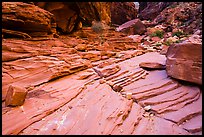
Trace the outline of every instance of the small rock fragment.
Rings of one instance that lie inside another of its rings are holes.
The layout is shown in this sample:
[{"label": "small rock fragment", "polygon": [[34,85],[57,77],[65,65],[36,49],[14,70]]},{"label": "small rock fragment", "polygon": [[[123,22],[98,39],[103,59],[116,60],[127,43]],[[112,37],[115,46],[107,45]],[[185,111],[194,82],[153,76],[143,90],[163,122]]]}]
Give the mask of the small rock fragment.
[{"label": "small rock fragment", "polygon": [[145,113],[141,116],[145,117],[149,117],[149,113]]},{"label": "small rock fragment", "polygon": [[151,118],[153,116],[155,115],[152,113],[150,113]]},{"label": "small rock fragment", "polygon": [[87,49],[87,45],[85,44],[78,44],[76,47],[75,45],[75,49],[78,51],[85,51]]},{"label": "small rock fragment", "polygon": [[120,130],[121,134],[123,131],[121,128]]},{"label": "small rock fragment", "polygon": [[151,106],[149,105],[148,105],[144,107],[144,110],[147,111],[151,110]]},{"label": "small rock fragment", "polygon": [[56,33],[54,33],[53,36],[55,38],[59,38],[59,35]]},{"label": "small rock fragment", "polygon": [[146,76],[144,75],[140,78],[145,79]]},{"label": "small rock fragment", "polygon": [[24,109],[22,105],[20,108],[23,113],[24,111]]},{"label": "small rock fragment", "polygon": [[156,49],[153,49],[153,47],[149,47],[148,49],[147,47],[147,51],[152,52],[156,52]]},{"label": "small rock fragment", "polygon": [[126,98],[128,99],[132,99],[132,93],[126,93]]},{"label": "small rock fragment", "polygon": [[108,85],[112,87],[114,84],[113,82],[109,81],[105,83],[109,84]]},{"label": "small rock fragment", "polygon": [[24,102],[26,97],[27,93],[26,89],[15,85],[14,87],[14,85],[10,85],[7,92],[5,103],[6,106],[19,106],[23,105]]},{"label": "small rock fragment", "polygon": [[120,92],[123,88],[121,86],[116,84],[117,85],[113,85],[112,89],[116,92]]},{"label": "small rock fragment", "polygon": [[105,83],[107,81],[104,79],[100,79],[99,82],[101,84]]}]

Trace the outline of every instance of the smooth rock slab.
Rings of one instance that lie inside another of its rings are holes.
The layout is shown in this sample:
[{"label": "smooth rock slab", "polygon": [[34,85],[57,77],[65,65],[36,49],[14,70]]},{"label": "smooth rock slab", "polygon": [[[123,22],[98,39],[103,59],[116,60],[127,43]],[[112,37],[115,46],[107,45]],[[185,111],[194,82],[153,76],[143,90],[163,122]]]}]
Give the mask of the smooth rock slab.
[{"label": "smooth rock slab", "polygon": [[156,63],[152,62],[143,62],[139,64],[140,67],[146,69],[150,70],[148,69],[152,70],[159,69],[157,70],[162,70],[166,68],[165,65],[158,63],[154,62]]},{"label": "smooth rock slab", "polygon": [[181,43],[172,45],[169,47],[166,55],[167,59],[166,64],[166,70],[168,75],[174,78],[186,81],[195,83],[201,85],[202,85],[202,44],[190,43],[184,42],[186,43]]}]

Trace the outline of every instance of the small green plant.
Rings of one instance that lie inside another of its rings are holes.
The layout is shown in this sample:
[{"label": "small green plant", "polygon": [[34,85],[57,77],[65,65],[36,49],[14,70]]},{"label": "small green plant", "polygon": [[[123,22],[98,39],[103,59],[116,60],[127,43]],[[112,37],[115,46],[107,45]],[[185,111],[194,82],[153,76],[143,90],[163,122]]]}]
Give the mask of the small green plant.
[{"label": "small green plant", "polygon": [[173,4],[168,7],[170,10],[170,8],[174,8],[178,6],[175,4]]},{"label": "small green plant", "polygon": [[163,44],[160,43],[156,43],[155,47],[156,46],[161,46]]},{"label": "small green plant", "polygon": [[92,29],[95,33],[99,34],[99,36],[100,46],[103,42],[103,32],[104,28],[102,22],[98,21],[93,21],[92,24],[91,29],[92,27]]},{"label": "small green plant", "polygon": [[177,31],[173,33],[172,36],[175,36],[180,37],[184,35],[185,35],[185,33],[181,31]]},{"label": "small green plant", "polygon": [[163,38],[164,32],[159,30],[157,30],[151,34],[151,37],[158,36],[156,37]]},{"label": "small green plant", "polygon": [[172,41],[168,40],[163,43],[164,44],[168,46],[170,46],[172,43]]},{"label": "small green plant", "polygon": [[176,43],[180,43],[182,41],[180,40],[176,40],[175,44]]}]

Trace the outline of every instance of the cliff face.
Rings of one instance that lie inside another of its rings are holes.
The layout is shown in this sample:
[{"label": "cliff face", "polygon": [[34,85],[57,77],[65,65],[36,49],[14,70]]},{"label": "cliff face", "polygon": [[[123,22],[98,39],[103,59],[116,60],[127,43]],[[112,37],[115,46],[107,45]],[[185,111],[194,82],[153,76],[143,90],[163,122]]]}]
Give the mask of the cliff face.
[{"label": "cliff face", "polygon": [[132,2],[112,2],[111,7],[111,23],[114,24],[120,25],[126,22],[134,19],[137,18],[137,12],[138,12],[136,8],[135,9],[135,4]]},{"label": "cliff face", "polygon": [[[39,36],[45,35],[51,33],[52,27],[52,26],[55,22],[54,19],[54,15],[49,12],[38,7],[34,5],[20,2],[3,2],[2,5],[2,28],[4,29],[23,32],[22,34],[26,33],[32,36],[38,35]],[[7,31],[7,33],[11,34],[12,32]],[[25,36],[29,36],[27,35],[22,35]],[[20,36],[20,35],[21,34],[17,35]]]},{"label": "cliff face", "polygon": [[78,2],[76,3],[79,8],[80,12],[80,16],[84,18],[84,23],[88,25],[91,25],[92,21],[96,20],[97,21],[102,21],[108,25],[110,25],[111,21],[111,15],[110,11],[111,3],[109,2]]},{"label": "cliff face", "polygon": [[89,26],[93,23],[91,22],[95,20],[98,21],[102,21],[107,24],[109,25],[111,21],[110,12],[110,2],[36,2],[35,4],[40,7],[54,14],[55,16],[58,29],[63,33],[69,33],[77,29],[82,27],[82,25]]},{"label": "cliff face", "polygon": [[139,18],[143,20],[143,19],[146,20],[152,20],[160,14],[160,12],[170,5],[174,3],[172,2],[139,2],[140,6],[139,7]]}]

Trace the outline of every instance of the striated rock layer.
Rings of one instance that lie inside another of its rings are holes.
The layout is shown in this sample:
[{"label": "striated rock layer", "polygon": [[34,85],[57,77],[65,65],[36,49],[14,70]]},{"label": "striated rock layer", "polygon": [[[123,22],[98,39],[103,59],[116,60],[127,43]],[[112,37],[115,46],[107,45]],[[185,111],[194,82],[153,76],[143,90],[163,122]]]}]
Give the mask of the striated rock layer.
[{"label": "striated rock layer", "polygon": [[[185,85],[168,77],[165,70],[155,70],[149,71],[145,70],[138,65],[144,62],[156,63],[165,65],[166,61],[166,57],[155,52],[143,52],[138,49],[137,43],[120,32],[116,32],[110,29],[103,32],[104,43],[100,44],[97,35],[89,28],[85,28],[71,36],[61,36],[57,39],[49,39],[45,41],[28,41],[7,39],[3,39],[3,47],[2,80],[2,135],[9,135],[13,134],[24,135],[28,135],[32,134],[39,135],[53,134],[56,135],[61,134],[66,135],[77,134],[82,135],[95,134],[99,135],[128,134],[177,134],[187,135],[202,134],[202,125],[201,121],[202,111],[202,94],[201,89],[193,85]],[[28,92],[24,104],[20,107],[6,107],[4,99],[7,89],[10,84],[14,84],[25,88]],[[121,87],[121,90],[114,90],[114,87]],[[83,49],[78,47],[79,43]],[[147,105],[150,110],[147,111]]]},{"label": "striated rock layer", "polygon": [[[31,36],[45,36],[52,33],[53,29],[52,28],[55,22],[54,19],[54,15],[47,11],[42,9],[37,6],[34,5],[21,2],[3,2],[2,5],[2,28],[5,29],[9,30],[18,31],[25,33]],[[13,36],[12,32],[6,31],[3,30],[3,34],[12,34]]]}]

